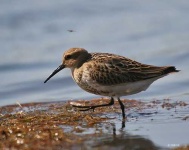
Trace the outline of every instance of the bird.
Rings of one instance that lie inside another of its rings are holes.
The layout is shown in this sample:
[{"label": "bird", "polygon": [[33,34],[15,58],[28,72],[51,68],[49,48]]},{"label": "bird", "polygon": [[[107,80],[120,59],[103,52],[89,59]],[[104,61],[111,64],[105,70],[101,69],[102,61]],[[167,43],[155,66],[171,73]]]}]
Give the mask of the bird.
[{"label": "bird", "polygon": [[64,52],[62,62],[60,66],[52,72],[48,78],[43,82],[45,83],[57,73],[65,68],[70,68],[73,80],[75,81],[80,88],[90,93],[98,95],[110,97],[110,102],[106,104],[96,105],[91,106],[73,105],[71,106],[79,108],[82,111],[87,111],[91,109],[94,111],[95,108],[109,106],[113,105],[115,100],[118,100],[122,113],[122,117],[124,121],[126,118],[125,111],[125,107],[119,97],[124,96],[135,94],[144,91],[155,81],[171,73],[180,72],[173,66],[157,66],[144,64],[128,58],[123,56],[118,55],[109,53],[89,53],[86,49],[82,48],[71,48]]}]

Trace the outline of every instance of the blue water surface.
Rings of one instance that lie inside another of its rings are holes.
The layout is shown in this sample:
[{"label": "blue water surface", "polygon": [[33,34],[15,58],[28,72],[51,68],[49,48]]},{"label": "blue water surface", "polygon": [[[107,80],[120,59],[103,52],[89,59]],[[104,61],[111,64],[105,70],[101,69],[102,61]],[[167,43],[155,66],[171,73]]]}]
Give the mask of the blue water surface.
[{"label": "blue water surface", "polygon": [[[119,0],[97,1],[79,0],[81,1],[71,0],[66,0],[62,1],[58,0],[51,1],[51,0],[40,1],[36,0],[22,0],[18,1],[12,0],[2,0],[0,3],[0,61],[0,106],[4,105],[29,102],[37,102],[76,99],[87,99],[97,97],[80,89],[72,80],[70,70],[66,69],[61,72],[45,84],[43,82],[50,74],[53,70],[57,68],[61,62],[63,52],[71,47],[82,47],[91,52],[103,52],[114,53],[128,57],[147,64],[158,65],[174,65],[177,69],[182,70],[178,73],[169,75],[153,83],[147,91],[127,97],[147,101],[153,99],[158,99],[169,98],[188,102],[189,88],[189,73],[188,69],[189,59],[189,21],[188,17],[189,11],[189,1],[185,0],[180,1],[174,0],[170,1],[148,0],[139,1]],[[72,29],[73,32],[67,31]]]}]

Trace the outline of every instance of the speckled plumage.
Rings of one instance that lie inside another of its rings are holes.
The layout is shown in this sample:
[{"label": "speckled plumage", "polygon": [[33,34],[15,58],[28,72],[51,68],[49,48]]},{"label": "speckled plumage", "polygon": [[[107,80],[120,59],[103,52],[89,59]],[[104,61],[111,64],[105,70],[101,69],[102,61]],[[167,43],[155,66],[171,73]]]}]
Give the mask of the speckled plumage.
[{"label": "speckled plumage", "polygon": [[[64,68],[70,68],[72,72],[72,76],[75,81],[80,87],[86,91],[94,94],[113,97],[113,98],[117,97],[120,103],[121,103],[119,97],[122,96],[134,94],[145,90],[156,80],[172,72],[178,72],[174,66],[166,66],[160,67],[149,65],[143,64],[125,57],[113,54],[105,53],[88,53],[85,49],[81,48],[71,48],[64,53],[63,58],[62,64],[47,78],[46,82],[53,76],[58,72]],[[82,108],[86,108],[93,109],[97,107],[91,108],[91,106],[81,107]],[[122,104],[119,105],[123,108]],[[122,114],[124,111],[122,108]]]}]

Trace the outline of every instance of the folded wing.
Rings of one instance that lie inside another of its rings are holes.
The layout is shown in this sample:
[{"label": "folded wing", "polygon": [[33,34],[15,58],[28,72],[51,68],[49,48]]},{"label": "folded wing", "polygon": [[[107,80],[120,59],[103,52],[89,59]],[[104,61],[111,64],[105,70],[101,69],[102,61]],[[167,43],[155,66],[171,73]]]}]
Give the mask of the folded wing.
[{"label": "folded wing", "polygon": [[93,63],[93,67],[92,65],[91,68],[93,73],[91,76],[93,80],[98,83],[104,85],[113,85],[125,83],[141,81],[142,80],[148,80],[146,79],[161,77],[168,74],[172,72],[178,72],[174,66],[166,66],[160,67],[149,65],[142,64],[138,62],[134,61],[124,57],[112,55],[109,55],[109,56],[106,60],[100,61],[101,59],[100,58],[98,63]]}]

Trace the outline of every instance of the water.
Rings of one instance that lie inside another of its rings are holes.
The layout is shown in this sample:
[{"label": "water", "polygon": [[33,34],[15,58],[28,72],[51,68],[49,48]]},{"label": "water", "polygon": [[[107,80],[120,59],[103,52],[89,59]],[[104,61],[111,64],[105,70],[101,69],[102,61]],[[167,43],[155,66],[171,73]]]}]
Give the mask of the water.
[{"label": "water", "polygon": [[[175,65],[181,72],[169,76],[157,81],[145,92],[128,97],[130,98],[143,99],[163,97],[185,99],[188,94],[189,84],[189,76],[188,72],[189,56],[189,33],[189,21],[188,19],[189,5],[188,1],[156,1],[151,2],[147,0],[139,2],[137,1],[115,1],[113,0],[105,2],[90,2],[83,0],[79,2],[75,1],[53,1],[47,0],[44,2],[23,0],[19,1],[10,0],[0,2],[0,43],[1,47],[0,54],[0,76],[1,80],[0,87],[0,97],[1,105],[12,104],[17,101],[21,102],[46,101],[54,99],[59,100],[96,97],[96,96],[85,92],[75,85],[71,79],[69,70],[64,70],[46,84],[42,84],[46,78],[61,62],[62,53],[70,47],[83,47],[92,52],[106,52],[120,54],[144,63],[158,65]],[[68,32],[69,28],[76,32]]]},{"label": "water", "polygon": [[[119,54],[134,59],[143,63],[157,65],[173,65],[182,72],[167,76],[153,83],[147,91],[127,97],[146,101],[156,99],[170,98],[176,100],[182,100],[188,103],[189,87],[189,73],[188,69],[189,59],[189,21],[188,17],[189,11],[189,2],[186,0],[179,1],[175,0],[169,1],[148,0],[138,1],[134,0],[130,1],[128,0],[90,1],[84,0],[78,1],[74,0],[54,1],[48,0],[44,1],[32,0],[34,1],[24,0],[17,1],[13,0],[0,0],[0,43],[1,47],[0,52],[0,105],[15,104],[17,101],[21,103],[51,101],[74,99],[87,99],[97,97],[80,89],[72,80],[70,74],[70,70],[66,69],[61,72],[45,84],[43,82],[50,74],[61,63],[62,53],[70,47],[82,47],[91,52],[106,52]],[[71,33],[67,30],[75,30]]]}]

